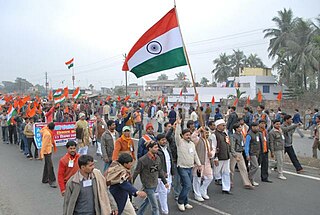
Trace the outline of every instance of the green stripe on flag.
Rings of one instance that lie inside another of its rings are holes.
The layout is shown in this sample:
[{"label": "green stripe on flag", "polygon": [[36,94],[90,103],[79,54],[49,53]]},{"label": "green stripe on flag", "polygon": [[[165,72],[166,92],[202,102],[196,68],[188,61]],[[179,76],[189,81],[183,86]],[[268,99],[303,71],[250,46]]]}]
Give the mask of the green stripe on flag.
[{"label": "green stripe on flag", "polygon": [[132,69],[131,70],[132,74],[133,72],[137,78],[150,74],[180,66],[187,65],[186,59],[184,53],[184,51],[182,47],[178,48],[177,48],[165,53],[158,56],[150,59],[137,66]]},{"label": "green stripe on flag", "polygon": [[68,65],[68,69],[69,69],[75,65],[72,63]]}]

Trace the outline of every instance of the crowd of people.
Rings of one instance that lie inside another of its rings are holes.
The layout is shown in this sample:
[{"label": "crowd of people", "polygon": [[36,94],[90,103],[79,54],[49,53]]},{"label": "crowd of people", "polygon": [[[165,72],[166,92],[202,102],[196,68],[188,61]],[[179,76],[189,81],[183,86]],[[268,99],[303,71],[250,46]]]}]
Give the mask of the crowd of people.
[{"label": "crowd of people", "polygon": [[[237,113],[237,107],[229,107],[225,114],[219,105],[213,112],[209,104],[204,107],[195,108],[191,106],[187,109],[179,105],[168,107],[168,105],[152,102],[146,103],[94,102],[84,101],[54,105],[49,103],[43,106],[42,111],[31,117],[26,116],[23,108],[18,115],[8,121],[6,110],[0,115],[3,143],[17,144],[28,159],[45,159],[42,183],[47,183],[53,188],[57,187],[51,153],[57,149],[53,139],[54,122],[75,122],[76,138],[66,144],[67,152],[59,161],[57,179],[61,194],[64,198],[63,214],[145,214],[147,207],[151,206],[152,214],[169,214],[168,195],[171,189],[180,212],[194,208],[189,201],[189,194],[192,190],[195,201],[203,202],[211,198],[212,194],[207,191],[212,182],[221,187],[222,194],[232,195],[231,191],[234,186],[235,171],[239,170],[244,189],[254,190],[259,186],[257,172],[261,165],[261,182],[272,183],[269,177],[270,171],[269,158],[275,159],[276,165],[272,168],[277,172],[279,180],[286,180],[283,170],[284,154],[287,153],[298,174],[304,171],[295,153],[293,145],[293,135],[295,131],[304,136],[299,128],[303,125],[298,109],[293,117],[285,113],[279,108],[277,114],[272,110],[265,110],[264,105],[258,105],[255,112],[251,107],[244,107],[243,113]],[[320,113],[316,110],[308,125],[312,128],[312,138],[314,138],[313,154],[316,158],[319,145]],[[41,130],[42,138],[42,146],[39,151],[35,143],[33,127],[35,122],[45,122],[48,124]],[[95,154],[103,159],[103,175],[95,166],[94,158],[89,153],[91,143],[95,145]],[[132,197],[144,198],[143,203],[137,208],[132,203]],[[143,187],[140,191],[135,186],[138,175]],[[88,119],[95,120],[92,129],[89,128]],[[134,138],[139,140],[136,148]]]}]

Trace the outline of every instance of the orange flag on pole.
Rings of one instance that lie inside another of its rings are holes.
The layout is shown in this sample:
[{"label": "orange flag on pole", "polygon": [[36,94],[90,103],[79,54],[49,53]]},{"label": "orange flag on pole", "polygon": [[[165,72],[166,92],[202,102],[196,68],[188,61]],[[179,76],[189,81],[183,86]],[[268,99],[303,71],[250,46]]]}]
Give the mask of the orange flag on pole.
[{"label": "orange flag on pole", "polygon": [[111,98],[111,96],[108,96],[106,99],[106,101],[109,101]]},{"label": "orange flag on pole", "polygon": [[198,101],[198,93],[196,93],[194,99],[194,101]]},{"label": "orange flag on pole", "polygon": [[250,104],[250,96],[248,96],[246,101],[246,105],[249,106]]},{"label": "orange flag on pole", "polygon": [[119,95],[117,99],[119,101],[121,101],[121,97]]},{"label": "orange flag on pole", "polygon": [[236,98],[233,104],[233,106],[236,106],[239,100],[240,99]]},{"label": "orange flag on pole", "polygon": [[64,94],[62,94],[66,97],[64,98],[68,98],[69,90],[68,92],[68,87],[65,87],[64,90]]},{"label": "orange flag on pole", "polygon": [[130,95],[126,96],[124,100],[127,101],[130,99]]},{"label": "orange flag on pole", "polygon": [[182,96],[183,95],[182,88],[179,95],[180,96]]},{"label": "orange flag on pole", "polygon": [[215,104],[215,100],[214,96],[212,96],[212,99],[211,102],[213,106]]},{"label": "orange flag on pole", "polygon": [[138,96],[139,95],[138,90],[136,90],[135,95]]},{"label": "orange flag on pole", "polygon": [[161,103],[163,106],[165,102],[165,98],[163,97],[162,97]]},{"label": "orange flag on pole", "polygon": [[282,91],[280,90],[278,94],[277,99],[280,103],[282,99]]},{"label": "orange flag on pole", "polygon": [[53,100],[53,94],[52,90],[50,90],[48,96],[48,100],[51,101]]},{"label": "orange flag on pole", "polygon": [[262,101],[262,94],[260,90],[261,89],[259,89],[257,97],[258,102],[261,103]]}]

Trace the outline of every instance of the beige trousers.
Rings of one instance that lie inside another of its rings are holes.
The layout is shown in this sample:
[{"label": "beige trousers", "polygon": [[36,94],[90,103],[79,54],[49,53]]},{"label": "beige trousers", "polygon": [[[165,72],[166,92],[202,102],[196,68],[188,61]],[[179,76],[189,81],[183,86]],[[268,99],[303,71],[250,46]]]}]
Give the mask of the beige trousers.
[{"label": "beige trousers", "polygon": [[131,202],[130,203],[130,199],[128,196],[127,201],[125,207],[122,213],[122,215],[136,215],[136,213],[134,208]]},{"label": "beige trousers", "polygon": [[248,174],[244,159],[242,153],[238,152],[236,152],[236,157],[240,158],[239,162],[235,157],[231,156],[230,161],[230,172],[231,182],[233,185],[234,172],[236,163],[238,164],[238,168],[240,172],[240,173],[244,186],[249,185],[251,185],[251,183],[248,177]]}]

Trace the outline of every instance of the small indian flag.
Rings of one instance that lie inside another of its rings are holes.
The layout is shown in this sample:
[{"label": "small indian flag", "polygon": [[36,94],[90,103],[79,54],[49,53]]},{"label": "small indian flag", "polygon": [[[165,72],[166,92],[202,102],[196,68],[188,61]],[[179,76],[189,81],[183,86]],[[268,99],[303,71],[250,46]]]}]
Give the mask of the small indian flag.
[{"label": "small indian flag", "polygon": [[59,97],[63,94],[62,89],[57,89],[54,94],[53,96],[54,98]]},{"label": "small indian flag", "polygon": [[67,65],[68,69],[69,69],[74,66],[74,58],[72,58],[72,59],[64,63]]},{"label": "small indian flag", "polygon": [[73,92],[72,96],[75,100],[79,98],[80,98],[81,94],[80,89],[80,87],[77,87],[75,91]]},{"label": "small indian flag", "polygon": [[7,125],[10,125],[11,123],[12,116],[13,118],[17,113],[16,109],[15,109],[11,104],[8,111],[7,121]]},{"label": "small indian flag", "polygon": [[162,18],[146,32],[140,38],[133,47],[126,58],[122,68],[123,71],[129,71],[135,74],[137,78],[150,74],[180,66],[187,65],[186,59],[183,47],[183,43],[181,34],[176,14],[175,8],[173,8]]},{"label": "small indian flag", "polygon": [[60,97],[56,97],[54,98],[54,102],[55,104],[64,102],[66,99],[65,95],[61,95]]}]

